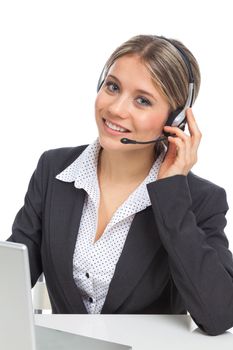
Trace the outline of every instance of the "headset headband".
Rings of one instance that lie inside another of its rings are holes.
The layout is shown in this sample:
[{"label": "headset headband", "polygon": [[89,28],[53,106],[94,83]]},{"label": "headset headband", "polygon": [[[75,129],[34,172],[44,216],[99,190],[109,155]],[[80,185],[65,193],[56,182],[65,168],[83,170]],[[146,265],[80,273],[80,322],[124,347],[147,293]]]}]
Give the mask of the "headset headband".
[{"label": "headset headband", "polygon": [[157,36],[157,38],[161,38],[161,39],[165,40],[175,47],[179,52],[182,58],[185,63],[188,70],[189,78],[189,83],[194,83],[194,79],[192,70],[189,58],[188,57],[184,50],[176,44],[171,41],[171,40],[166,38],[162,36]]}]

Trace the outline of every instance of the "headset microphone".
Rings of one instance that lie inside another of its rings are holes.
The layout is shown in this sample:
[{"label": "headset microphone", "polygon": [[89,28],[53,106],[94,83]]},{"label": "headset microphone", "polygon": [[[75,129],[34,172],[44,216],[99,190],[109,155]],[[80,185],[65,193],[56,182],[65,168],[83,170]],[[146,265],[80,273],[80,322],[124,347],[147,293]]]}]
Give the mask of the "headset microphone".
[{"label": "headset microphone", "polygon": [[160,136],[162,137],[158,137],[157,139],[149,141],[138,141],[126,138],[122,138],[120,141],[125,144],[147,144],[155,142],[159,142],[167,139],[167,137],[165,136]]}]

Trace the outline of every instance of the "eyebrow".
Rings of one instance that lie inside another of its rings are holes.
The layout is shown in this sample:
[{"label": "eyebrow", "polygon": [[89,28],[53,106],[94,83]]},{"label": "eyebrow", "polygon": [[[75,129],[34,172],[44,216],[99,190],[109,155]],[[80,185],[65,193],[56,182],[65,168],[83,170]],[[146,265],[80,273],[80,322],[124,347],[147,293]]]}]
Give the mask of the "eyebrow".
[{"label": "eyebrow", "polygon": [[[143,94],[149,95],[151,97],[155,100],[157,99],[149,92],[141,89],[136,89],[137,92]],[[117,82],[121,84],[120,80],[115,76],[111,74],[109,74],[106,78],[106,80],[109,76],[110,77],[114,78]]]}]

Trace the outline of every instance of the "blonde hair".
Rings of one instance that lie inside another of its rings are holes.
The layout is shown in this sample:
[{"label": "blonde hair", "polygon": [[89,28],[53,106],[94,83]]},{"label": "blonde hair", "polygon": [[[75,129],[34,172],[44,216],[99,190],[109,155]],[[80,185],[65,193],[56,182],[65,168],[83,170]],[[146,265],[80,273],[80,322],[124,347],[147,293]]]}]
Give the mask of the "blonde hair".
[{"label": "blonde hair", "polygon": [[180,41],[173,39],[168,39],[164,37],[160,37],[151,35],[138,35],[131,38],[116,48],[107,61],[105,65],[104,72],[102,80],[104,80],[112,64],[119,58],[125,55],[130,55],[134,54],[139,56],[141,60],[149,70],[154,84],[165,97],[170,105],[172,111],[184,106],[188,96],[189,78],[189,72],[186,64],[180,52],[176,47],[181,48],[189,60],[193,75],[194,81],[194,95],[193,102],[194,102],[198,94],[200,86],[200,72],[198,63],[193,55]]}]

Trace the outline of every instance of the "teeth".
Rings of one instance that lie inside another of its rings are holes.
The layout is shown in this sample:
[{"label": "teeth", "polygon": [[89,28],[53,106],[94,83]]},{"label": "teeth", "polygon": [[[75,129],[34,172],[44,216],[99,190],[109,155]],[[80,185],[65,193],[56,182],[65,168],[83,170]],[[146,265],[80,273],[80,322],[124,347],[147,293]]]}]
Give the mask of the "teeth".
[{"label": "teeth", "polygon": [[128,130],[123,128],[122,128],[113,124],[110,122],[106,120],[105,119],[105,124],[110,128],[114,130],[122,132],[126,132]]}]

